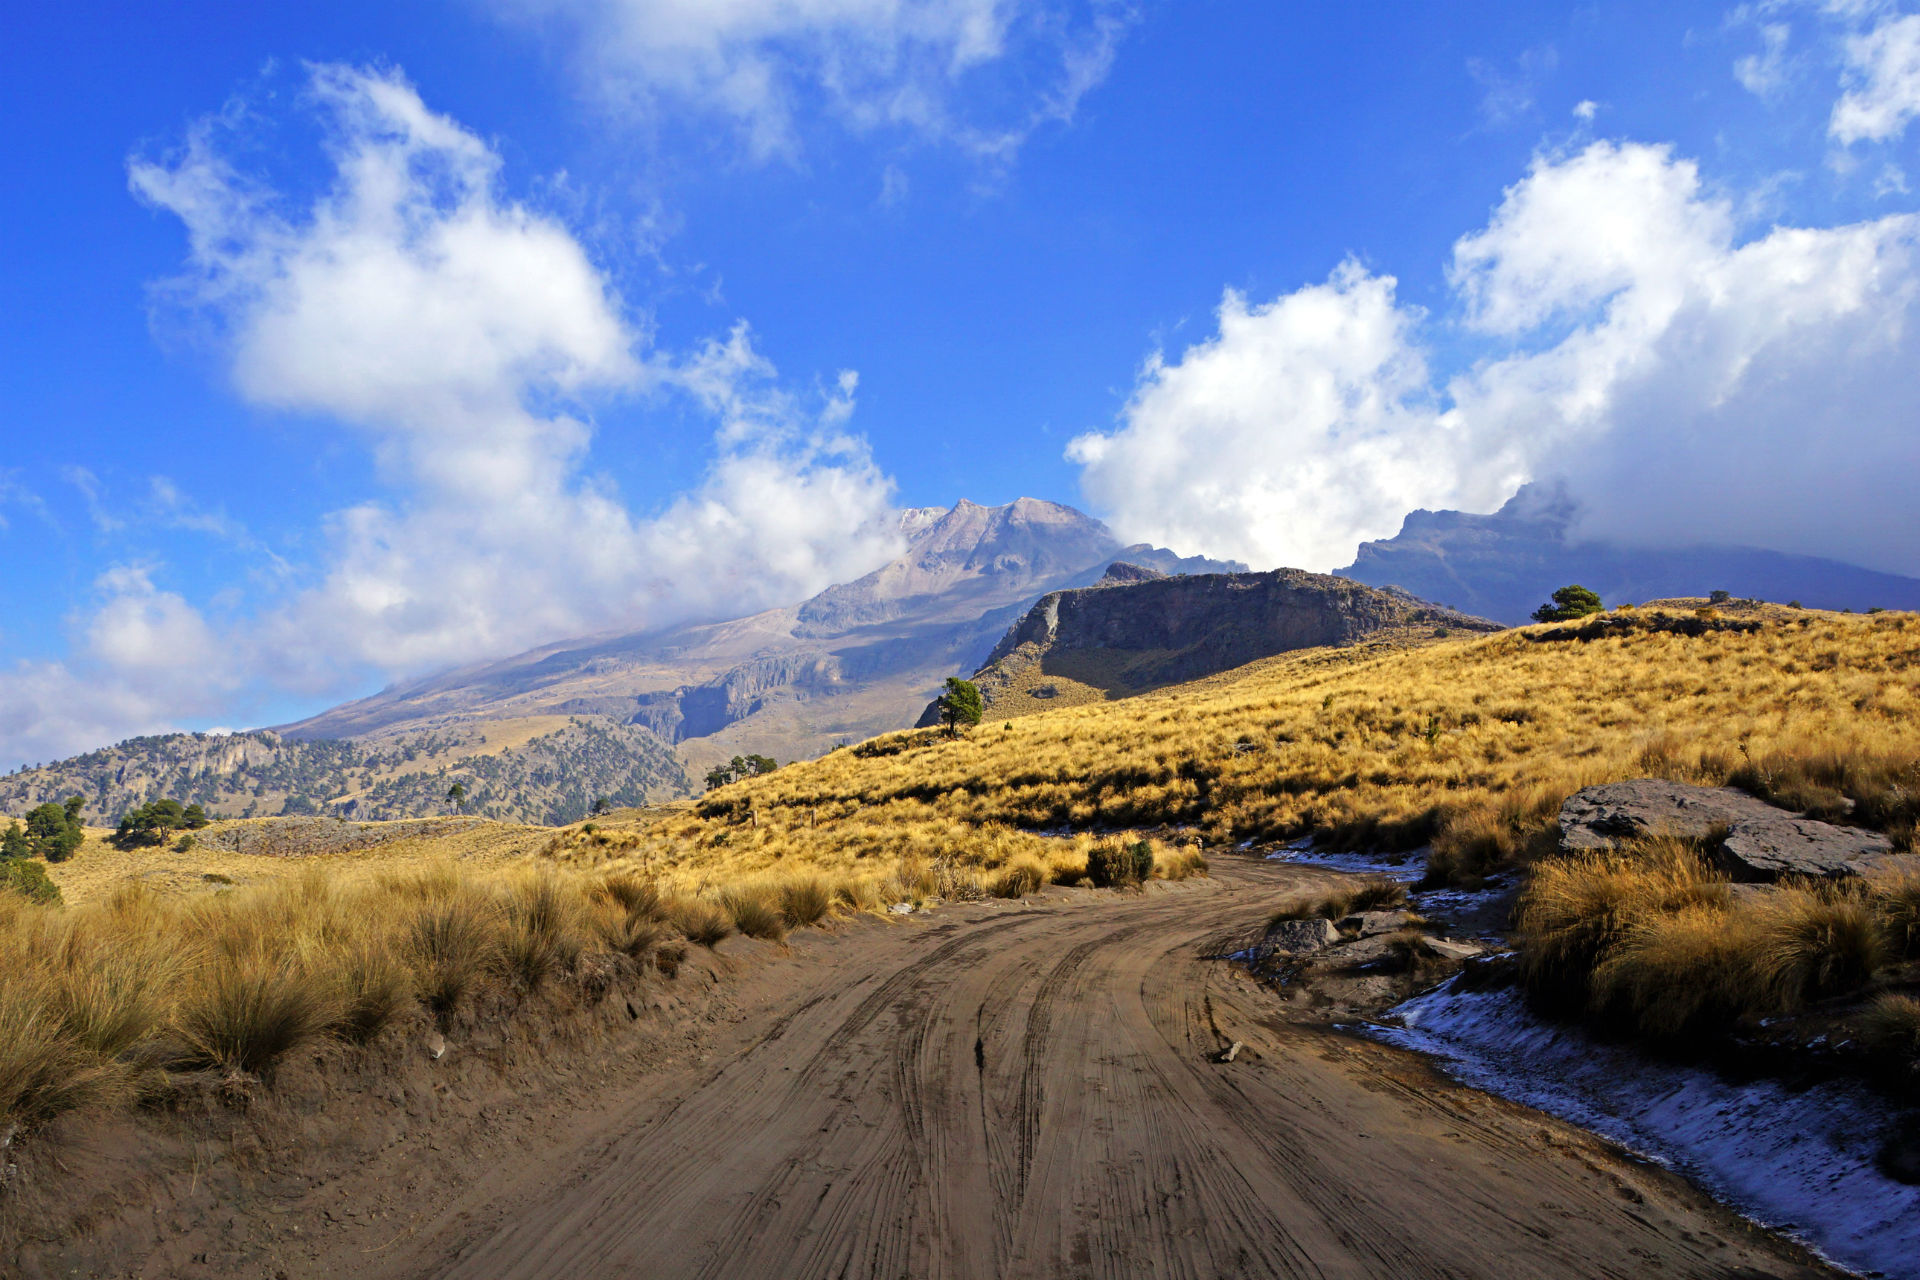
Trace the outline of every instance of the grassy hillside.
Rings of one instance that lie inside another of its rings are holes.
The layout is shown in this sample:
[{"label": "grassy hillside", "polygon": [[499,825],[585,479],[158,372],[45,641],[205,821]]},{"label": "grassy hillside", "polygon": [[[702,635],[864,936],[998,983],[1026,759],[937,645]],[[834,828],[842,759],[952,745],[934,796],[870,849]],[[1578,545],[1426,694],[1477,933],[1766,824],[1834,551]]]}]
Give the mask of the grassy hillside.
[{"label": "grassy hillside", "polygon": [[844,871],[904,857],[945,857],[992,866],[1048,846],[1040,830],[1188,826],[1212,843],[1318,834],[1345,847],[1411,848],[1433,841],[1439,873],[1469,879],[1536,846],[1567,794],[1590,783],[1650,775],[1715,784],[1735,782],[1817,814],[1882,825],[1910,843],[1920,780],[1920,621],[1910,614],[1840,615],[1764,607],[1703,619],[1691,610],[1615,612],[1590,626],[1610,629],[1602,639],[1579,639],[1580,628],[1539,627],[1411,649],[1354,648],[1282,655],[1198,682],[1125,700],[1073,706],[984,725],[956,741],[929,730],[890,735],[715,792],[690,810],[623,834],[619,850],[562,838],[558,852],[660,872],[756,873],[797,862]]}]

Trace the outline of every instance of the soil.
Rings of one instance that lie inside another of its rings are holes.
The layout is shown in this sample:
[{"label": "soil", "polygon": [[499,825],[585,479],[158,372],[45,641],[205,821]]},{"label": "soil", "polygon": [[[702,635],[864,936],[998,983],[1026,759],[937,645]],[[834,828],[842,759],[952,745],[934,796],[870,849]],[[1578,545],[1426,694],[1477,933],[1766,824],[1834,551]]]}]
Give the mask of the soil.
[{"label": "soil", "polygon": [[1258,932],[1281,899],[1338,877],[1321,870],[1222,856],[1211,877],[1132,892],[1055,889],[1024,901],[971,903],[893,924],[869,920],[797,935],[789,949],[735,939],[638,996],[583,1006],[539,1039],[468,1027],[436,1061],[423,1034],[395,1038],[382,1061],[351,1074],[319,1063],[240,1112],[212,1102],[201,1112],[70,1122],[27,1143],[1,1201],[10,1274],[119,1277],[752,1277],[869,1276],[1732,1277],[1833,1275],[1804,1252],[1745,1223],[1684,1182],[1564,1123],[1446,1081],[1416,1056],[1286,1017],[1268,987],[1223,957]]}]

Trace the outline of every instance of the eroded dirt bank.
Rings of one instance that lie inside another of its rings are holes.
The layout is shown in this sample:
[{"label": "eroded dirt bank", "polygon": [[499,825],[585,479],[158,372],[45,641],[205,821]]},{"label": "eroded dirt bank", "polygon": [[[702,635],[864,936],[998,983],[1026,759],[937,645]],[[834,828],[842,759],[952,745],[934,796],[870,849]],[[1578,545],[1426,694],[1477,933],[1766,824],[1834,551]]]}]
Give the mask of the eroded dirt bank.
[{"label": "eroded dirt bank", "polygon": [[[227,1180],[234,1202],[126,1226],[138,1199],[85,1237],[22,1254],[25,1270],[49,1274],[417,1277],[876,1276],[1728,1277],[1828,1275],[1796,1248],[1752,1229],[1681,1182],[1545,1116],[1448,1083],[1405,1052],[1281,1021],[1272,995],[1214,956],[1260,927],[1281,896],[1329,873],[1223,858],[1209,880],[1155,886],[1138,897],[1055,890],[1043,899],[959,907],[897,928],[861,923],[839,938],[806,937],[790,956],[742,942],[727,998],[704,1009],[689,1041],[638,1070],[603,1064],[552,1095],[499,1096],[444,1129],[396,1143],[360,1167],[258,1184]],[[1235,1040],[1245,1045],[1232,1063],[1215,1060]]]}]

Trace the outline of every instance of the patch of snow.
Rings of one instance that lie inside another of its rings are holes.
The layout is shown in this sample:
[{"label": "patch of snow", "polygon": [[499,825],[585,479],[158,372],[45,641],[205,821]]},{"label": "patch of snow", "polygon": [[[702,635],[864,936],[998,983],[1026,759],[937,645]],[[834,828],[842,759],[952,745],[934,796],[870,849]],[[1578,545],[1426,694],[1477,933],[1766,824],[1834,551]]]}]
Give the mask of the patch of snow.
[{"label": "patch of snow", "polygon": [[1420,879],[1424,873],[1427,851],[1423,849],[1408,853],[1348,852],[1315,852],[1309,839],[1291,843],[1266,854],[1267,859],[1289,862],[1357,874],[1385,875],[1408,884]]},{"label": "patch of snow", "polygon": [[1920,1278],[1920,1189],[1888,1179],[1874,1166],[1878,1143],[1894,1114],[1891,1106],[1862,1087],[1835,1081],[1796,1091],[1773,1081],[1730,1083],[1709,1070],[1654,1062],[1628,1047],[1597,1042],[1575,1028],[1551,1025],[1533,1016],[1515,990],[1463,993],[1452,980],[1395,1008],[1404,1027],[1368,1027],[1369,1035],[1432,1055],[1465,1083],[1567,1119],[1684,1173],[1755,1222],[1793,1236],[1842,1266],[1888,1277]]}]

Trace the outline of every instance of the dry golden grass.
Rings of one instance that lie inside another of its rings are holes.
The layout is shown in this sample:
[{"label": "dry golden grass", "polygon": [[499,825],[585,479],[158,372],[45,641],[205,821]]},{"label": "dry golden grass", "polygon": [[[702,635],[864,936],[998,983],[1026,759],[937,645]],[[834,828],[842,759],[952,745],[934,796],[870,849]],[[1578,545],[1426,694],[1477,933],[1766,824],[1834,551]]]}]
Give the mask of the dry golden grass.
[{"label": "dry golden grass", "polygon": [[1289,838],[1312,832],[1343,846],[1402,850],[1433,841],[1437,874],[1465,880],[1542,848],[1563,798],[1584,785],[1648,774],[1715,785],[1736,779],[1772,795],[1854,800],[1858,816],[1902,834],[1920,802],[1920,618],[1905,614],[1854,616],[1780,609],[1754,633],[1638,633],[1590,642],[1536,643],[1538,628],[1415,648],[1363,647],[1285,655],[1172,690],[989,723],[955,740],[929,730],[890,735],[718,791],[691,807],[583,835],[573,828],[551,841],[547,853],[566,864],[625,866],[688,887],[803,867],[836,875],[883,877],[904,864],[942,860],[978,867],[989,880],[1027,859],[1068,880],[1102,833],[1175,826],[1196,827],[1211,842]]},{"label": "dry golden grass", "polygon": [[[323,865],[248,888],[213,894],[159,894],[133,883],[72,907],[39,906],[0,892],[0,1103],[0,1119],[37,1120],[70,1108],[158,1095],[194,1073],[213,1072],[269,1079],[289,1055],[334,1045],[366,1045],[394,1026],[430,1019],[448,1027],[486,997],[505,998],[509,1016],[547,988],[576,993],[611,973],[675,972],[686,952],[678,934],[711,944],[736,931],[777,940],[790,927],[826,922],[835,911],[836,888],[822,877],[767,878],[703,896],[664,897],[655,884],[627,872],[592,875],[525,859],[507,869],[398,861],[373,874],[342,877]],[[861,889],[842,887],[861,906]]]},{"label": "dry golden grass", "polygon": [[1738,894],[1724,875],[1713,869],[1701,849],[1678,840],[1658,838],[1608,853],[1549,858],[1536,864],[1517,908],[1523,982],[1534,994],[1561,1008],[1589,1012],[1645,1035],[1667,1038],[1720,1028],[1742,1018],[1798,1011],[1827,998],[1859,993],[1899,955],[1905,882],[1851,881],[1834,884],[1787,883]]}]

